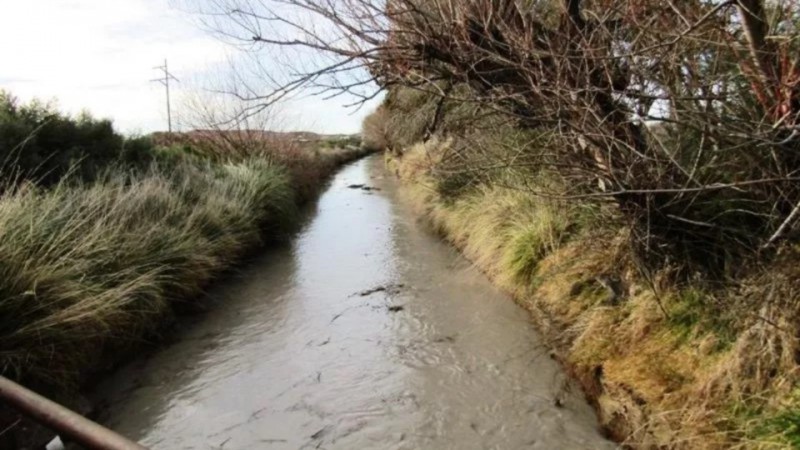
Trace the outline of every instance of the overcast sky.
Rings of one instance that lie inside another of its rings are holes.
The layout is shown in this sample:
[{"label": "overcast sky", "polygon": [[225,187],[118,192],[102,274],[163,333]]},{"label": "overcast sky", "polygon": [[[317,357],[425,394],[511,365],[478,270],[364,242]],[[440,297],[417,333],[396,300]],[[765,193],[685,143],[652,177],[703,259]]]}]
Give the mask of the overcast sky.
[{"label": "overcast sky", "polygon": [[[171,8],[167,0],[24,0],[4,2],[0,24],[0,89],[8,90],[23,100],[38,98],[45,100],[56,99],[60,109],[73,113],[86,109],[97,117],[111,118],[119,129],[127,133],[146,132],[167,129],[163,86],[149,81],[159,75],[153,68],[168,58],[171,72],[182,81],[175,87],[174,114],[180,116],[183,105],[179,97],[204,85],[204,79],[217,75],[236,55],[236,50],[210,36],[196,24],[196,16]],[[375,103],[355,112],[342,106],[351,99],[323,102],[316,98],[304,98],[282,107],[283,126],[289,129],[304,129],[328,133],[356,133],[364,116]]]}]

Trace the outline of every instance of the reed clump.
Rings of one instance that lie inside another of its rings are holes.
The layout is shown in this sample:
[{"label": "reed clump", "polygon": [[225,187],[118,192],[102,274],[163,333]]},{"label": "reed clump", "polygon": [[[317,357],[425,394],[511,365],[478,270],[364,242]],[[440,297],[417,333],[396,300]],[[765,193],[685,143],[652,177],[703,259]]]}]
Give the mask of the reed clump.
[{"label": "reed clump", "polygon": [[93,363],[108,344],[119,345],[135,342],[160,325],[169,316],[176,301],[193,301],[208,282],[232,265],[243,252],[259,244],[266,229],[275,234],[297,218],[294,194],[285,168],[256,160],[215,166],[183,164],[168,171],[156,166],[140,174],[113,173],[92,184],[63,181],[49,190],[29,183],[6,191],[0,198],[0,336],[0,360],[3,373],[53,384],[73,383],[79,371]]}]

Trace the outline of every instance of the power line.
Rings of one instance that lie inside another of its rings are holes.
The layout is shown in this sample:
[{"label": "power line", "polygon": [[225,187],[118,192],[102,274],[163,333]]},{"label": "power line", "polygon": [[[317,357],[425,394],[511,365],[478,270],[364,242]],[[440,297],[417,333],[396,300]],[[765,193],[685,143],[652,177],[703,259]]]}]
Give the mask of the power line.
[{"label": "power line", "polygon": [[168,69],[168,64],[165,58],[163,66],[154,67],[154,69],[159,70],[163,72],[163,77],[151,80],[151,82],[158,82],[165,86],[166,90],[166,102],[168,121],[168,130],[171,134],[172,130],[171,114],[170,97],[170,80],[175,80],[173,81],[179,82],[179,80],[170,73]]}]

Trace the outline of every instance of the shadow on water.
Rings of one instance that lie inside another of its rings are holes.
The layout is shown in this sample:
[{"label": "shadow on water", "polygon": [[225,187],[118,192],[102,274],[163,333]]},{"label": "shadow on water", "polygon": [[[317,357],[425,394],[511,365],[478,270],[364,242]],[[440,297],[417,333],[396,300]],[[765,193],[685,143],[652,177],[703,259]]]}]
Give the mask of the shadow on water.
[{"label": "shadow on water", "polygon": [[474,449],[495,448],[614,448],[599,433],[594,415],[577,390],[570,391],[560,369],[545,353],[527,315],[449,247],[416,222],[396,191],[395,181],[384,175],[380,156],[374,156],[342,169],[316,205],[316,213],[289,247],[270,250],[211,293],[215,308],[186,327],[176,342],[123,369],[98,389],[97,397],[109,404],[106,424],[157,449],[322,448]]}]

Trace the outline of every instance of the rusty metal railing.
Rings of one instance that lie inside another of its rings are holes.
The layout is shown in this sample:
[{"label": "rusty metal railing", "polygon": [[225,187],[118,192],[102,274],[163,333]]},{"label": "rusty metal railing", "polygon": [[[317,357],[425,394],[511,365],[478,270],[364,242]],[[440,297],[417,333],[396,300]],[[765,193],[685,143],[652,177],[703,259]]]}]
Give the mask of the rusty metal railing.
[{"label": "rusty metal railing", "polygon": [[96,450],[148,450],[144,447],[111,430],[100,425],[4,377],[0,376],[0,401],[4,402],[22,414],[43,425],[55,431],[63,438],[67,438],[89,449]]}]

